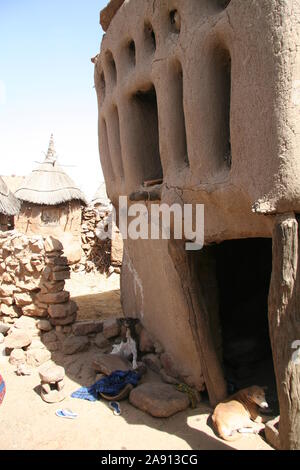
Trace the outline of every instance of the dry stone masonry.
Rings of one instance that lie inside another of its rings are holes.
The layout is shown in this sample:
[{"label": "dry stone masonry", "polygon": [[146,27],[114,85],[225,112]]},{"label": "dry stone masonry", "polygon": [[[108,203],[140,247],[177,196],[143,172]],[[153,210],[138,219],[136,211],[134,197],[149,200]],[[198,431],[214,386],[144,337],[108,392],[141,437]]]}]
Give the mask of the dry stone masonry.
[{"label": "dry stone masonry", "polygon": [[74,270],[78,272],[84,271],[89,272],[97,270],[102,273],[108,271],[110,264],[111,241],[109,239],[103,240],[97,237],[97,228],[99,225],[105,229],[107,223],[107,219],[111,211],[109,208],[101,210],[91,205],[83,209],[82,216],[81,230],[82,252],[82,256],[80,262],[74,266]]},{"label": "dry stone masonry", "polygon": [[15,231],[0,233],[0,302],[1,316],[3,320],[9,323],[14,321],[13,319],[22,315],[34,316],[38,317],[47,316],[47,312],[45,308],[38,305],[36,297],[41,288],[41,279],[46,266],[44,242],[42,237],[36,236],[30,238]]},{"label": "dry stone masonry", "polygon": [[101,235],[105,232],[107,232],[112,222],[111,220],[112,214],[111,206],[95,206],[92,204],[82,209],[82,216],[81,232],[82,250],[82,254],[80,262],[73,266],[74,272],[86,272],[97,271],[101,273],[110,273],[115,272],[120,273],[120,268],[122,263],[123,251],[123,242],[119,230],[114,223],[112,226],[112,239],[108,238],[101,239]]},{"label": "dry stone masonry", "polygon": [[62,244],[54,238],[37,236],[29,237],[14,231],[0,233],[0,327],[1,334],[6,335],[3,342],[6,354],[10,355],[10,363],[15,366],[19,366],[25,363],[32,367],[37,367],[51,359],[51,352],[58,349],[57,337],[53,331],[52,339],[49,344],[41,342],[41,335],[50,336],[54,327],[66,327],[76,320],[77,306],[70,298],[70,293],[64,290],[65,282],[70,276],[70,270],[67,260],[63,255]]},{"label": "dry stone masonry", "polygon": [[70,277],[70,269],[64,256],[61,243],[52,237],[43,238],[38,236],[28,237],[15,231],[0,234],[0,276],[1,280],[0,291],[0,319],[9,324],[22,315],[33,317],[45,318],[50,317],[50,321],[54,325],[62,324],[66,325],[75,322],[77,307],[69,300],[70,294],[64,290],[65,280]]}]

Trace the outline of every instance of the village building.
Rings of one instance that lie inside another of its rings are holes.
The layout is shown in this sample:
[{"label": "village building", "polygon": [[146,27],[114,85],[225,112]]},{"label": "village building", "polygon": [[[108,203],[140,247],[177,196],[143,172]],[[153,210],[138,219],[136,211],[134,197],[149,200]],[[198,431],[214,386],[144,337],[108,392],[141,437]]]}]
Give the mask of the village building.
[{"label": "village building", "polygon": [[11,192],[12,193],[14,194],[16,190],[20,187],[23,182],[25,178],[25,176],[16,175],[12,174],[14,175],[3,175],[2,178]]},{"label": "village building", "polygon": [[15,227],[18,231],[27,235],[38,235],[45,236],[50,235],[58,240],[63,244],[65,256],[67,257],[70,264],[76,263],[80,260],[82,252],[81,247],[81,220],[82,206],[86,205],[86,200],[84,195],[62,168],[57,161],[57,157],[54,147],[53,136],[51,135],[48,151],[45,160],[27,177],[22,182],[18,189],[16,190],[15,195],[22,203],[21,210],[15,221]]},{"label": "village building", "polygon": [[111,203],[107,195],[106,187],[105,182],[102,182],[98,188],[95,194],[92,199],[91,204],[92,205],[100,209],[103,208],[109,208],[111,207]]},{"label": "village building", "polygon": [[281,449],[300,449],[300,362],[297,358],[300,336],[300,275],[299,214],[300,210],[299,105],[299,16],[292,1],[250,2],[231,0],[126,0],[112,0],[101,14],[101,23],[105,31],[99,55],[95,57],[95,84],[98,98],[100,155],[109,199],[118,210],[119,196],[127,196],[129,205],[137,200],[148,208],[153,204],[205,204],[205,247],[198,251],[185,251],[185,240],[124,240],[124,253],[121,277],[121,296],[125,316],[140,318],[147,329],[163,346],[168,353],[169,369],[199,390],[206,390],[212,406],[225,398],[230,388],[252,385],[269,385],[269,397],[274,409],[280,412],[279,434]]},{"label": "village building", "polygon": [[2,177],[0,177],[0,231],[10,230],[14,228],[14,216],[19,212],[20,208],[20,204],[19,200],[15,197],[6,184]]}]

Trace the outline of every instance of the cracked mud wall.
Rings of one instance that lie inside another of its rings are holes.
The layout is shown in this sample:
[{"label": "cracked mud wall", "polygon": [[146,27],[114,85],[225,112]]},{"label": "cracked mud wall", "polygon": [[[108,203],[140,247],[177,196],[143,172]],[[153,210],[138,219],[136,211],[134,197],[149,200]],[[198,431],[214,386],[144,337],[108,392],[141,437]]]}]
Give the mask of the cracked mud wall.
[{"label": "cracked mud wall", "polygon": [[[121,275],[121,298],[125,316],[138,317],[146,328],[163,346],[166,351],[171,355],[179,375],[183,377],[189,383],[202,391],[204,381],[198,354],[191,329],[189,308],[182,293],[181,281],[168,252],[168,240],[139,240],[135,241],[127,240]],[[145,253],[151,253],[151,257]]]},{"label": "cracked mud wall", "polygon": [[[99,106],[99,148],[108,194],[114,205],[118,206],[118,197],[143,190],[143,178],[149,178],[144,172],[149,146],[153,148],[153,128],[155,120],[147,118],[145,123],[134,112],[134,98],[148,92],[153,86],[156,94],[159,148],[156,152],[162,167],[161,203],[205,203],[205,243],[241,238],[272,237],[275,213],[300,210],[300,170],[298,126],[299,92],[299,55],[296,50],[299,43],[299,1],[189,0],[128,0],[116,10],[101,45],[101,50],[95,65],[95,82]],[[166,349],[170,349],[181,365],[189,370],[195,366],[195,377],[201,375],[191,327],[187,324],[185,299],[177,276],[168,256],[164,241],[127,241],[125,245],[133,270],[124,268],[122,276],[122,296],[126,314],[143,312],[143,319],[150,331],[158,334]],[[138,273],[143,293],[143,304],[139,287],[135,298],[134,270]],[[182,342],[191,344],[189,348],[177,346]],[[117,107],[118,119],[111,120]],[[162,318],[158,302],[165,310]]]}]

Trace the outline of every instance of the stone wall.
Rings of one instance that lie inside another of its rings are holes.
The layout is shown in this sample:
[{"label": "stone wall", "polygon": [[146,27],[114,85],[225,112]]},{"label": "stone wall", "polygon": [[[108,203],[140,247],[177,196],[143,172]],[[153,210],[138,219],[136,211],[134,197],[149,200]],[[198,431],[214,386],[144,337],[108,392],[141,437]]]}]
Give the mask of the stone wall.
[{"label": "stone wall", "polygon": [[80,262],[74,266],[74,270],[79,272],[84,271],[88,272],[97,271],[103,273],[108,271],[110,264],[111,240],[102,240],[97,237],[97,232],[96,230],[98,225],[105,226],[108,217],[111,211],[110,207],[102,208],[97,208],[91,205],[83,209],[82,216],[81,232],[82,248],[82,256]]},{"label": "stone wall", "polygon": [[95,205],[91,205],[83,209],[82,214],[81,236],[82,244],[82,256],[80,262],[74,265],[74,271],[77,272],[87,271],[85,272],[98,271],[101,273],[120,272],[120,268],[122,264],[123,252],[123,241],[118,228],[113,222],[112,227],[112,239],[102,239],[101,234],[108,231],[109,225],[111,224],[112,210],[111,206]]},{"label": "stone wall", "polygon": [[21,315],[38,318],[49,318],[53,325],[66,325],[75,322],[77,308],[75,303],[69,300],[69,292],[64,290],[65,281],[70,275],[66,257],[63,256],[63,247],[61,243],[52,237],[33,236],[29,237],[16,231],[0,233],[0,320],[6,323],[13,323]]}]

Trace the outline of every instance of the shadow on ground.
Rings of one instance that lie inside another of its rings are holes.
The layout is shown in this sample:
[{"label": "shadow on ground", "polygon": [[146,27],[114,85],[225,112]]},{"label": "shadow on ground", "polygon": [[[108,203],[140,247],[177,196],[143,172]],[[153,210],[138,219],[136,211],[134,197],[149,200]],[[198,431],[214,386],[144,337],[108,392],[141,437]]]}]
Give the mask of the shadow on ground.
[{"label": "shadow on ground", "polygon": [[[161,444],[160,448],[164,449],[164,441],[169,442],[176,439],[178,447],[178,438],[186,443],[182,448],[189,448],[195,450],[233,450],[234,448],[219,440],[215,435],[211,428],[206,424],[209,413],[212,411],[208,404],[201,403],[197,409],[189,409],[183,412],[178,413],[170,418],[155,418],[137,409],[130,404],[128,399],[120,402],[122,413],[121,417],[114,417],[108,406],[108,402],[101,398],[98,403],[106,407],[110,415],[111,424],[115,426],[116,435],[118,435],[120,423],[126,428],[126,438],[123,446],[116,445],[120,441],[120,437],[111,443],[113,449],[130,449],[143,448],[143,442],[146,449],[155,449],[157,444],[148,441],[144,443],[143,436],[145,427],[155,431],[156,437],[162,433],[159,439]],[[100,350],[92,348],[89,351],[70,356],[64,356],[60,353],[53,353],[52,359],[56,364],[65,367],[66,375],[74,384],[73,392],[80,386],[85,386],[90,385],[95,382],[96,376],[95,372],[91,366],[93,358]],[[148,381],[161,381],[160,377],[151,371],[148,371],[146,375],[142,378],[141,383]],[[68,402],[68,406],[76,407],[82,400],[69,398]],[[128,445],[128,437],[132,431],[135,436],[135,444]],[[94,409],[95,404],[87,401],[84,406]],[[172,448],[166,444],[167,448]]]},{"label": "shadow on ground", "polygon": [[78,306],[77,320],[103,320],[108,318],[119,317],[123,316],[122,309],[120,301],[120,291],[117,289],[113,290],[94,294],[83,295],[77,296],[72,295],[71,299],[75,301]]}]

